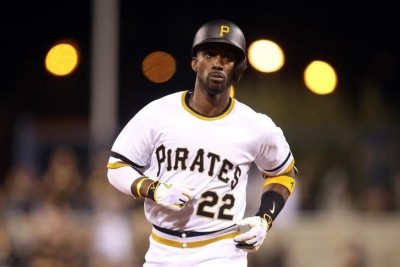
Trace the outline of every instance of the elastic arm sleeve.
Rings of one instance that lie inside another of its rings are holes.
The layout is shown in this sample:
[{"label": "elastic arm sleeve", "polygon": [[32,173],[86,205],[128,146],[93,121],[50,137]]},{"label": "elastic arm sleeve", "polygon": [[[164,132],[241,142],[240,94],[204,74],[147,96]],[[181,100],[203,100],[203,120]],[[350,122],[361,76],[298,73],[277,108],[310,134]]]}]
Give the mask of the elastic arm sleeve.
[{"label": "elastic arm sleeve", "polygon": [[133,168],[129,166],[125,166],[115,169],[108,169],[107,175],[110,183],[112,185],[117,189],[122,192],[126,194],[130,195],[134,197],[131,191],[131,186],[134,181],[138,178],[144,176],[138,172]]}]

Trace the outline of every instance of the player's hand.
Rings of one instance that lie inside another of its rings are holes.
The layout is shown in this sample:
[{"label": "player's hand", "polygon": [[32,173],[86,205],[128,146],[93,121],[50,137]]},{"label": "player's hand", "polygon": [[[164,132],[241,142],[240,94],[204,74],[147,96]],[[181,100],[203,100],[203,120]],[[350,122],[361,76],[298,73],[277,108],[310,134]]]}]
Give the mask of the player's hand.
[{"label": "player's hand", "polygon": [[258,216],[254,216],[252,217],[248,217],[238,222],[237,224],[242,230],[246,227],[250,229],[244,232],[241,230],[242,233],[236,236],[233,240],[236,242],[235,246],[247,252],[256,252],[263,242],[266,237],[268,229],[268,224],[266,220]]},{"label": "player's hand", "polygon": [[188,201],[192,199],[193,197],[191,192],[193,189],[184,186],[180,186],[175,184],[170,184],[160,183],[155,190],[154,198],[157,204],[159,204],[176,211],[178,211],[182,209]]}]

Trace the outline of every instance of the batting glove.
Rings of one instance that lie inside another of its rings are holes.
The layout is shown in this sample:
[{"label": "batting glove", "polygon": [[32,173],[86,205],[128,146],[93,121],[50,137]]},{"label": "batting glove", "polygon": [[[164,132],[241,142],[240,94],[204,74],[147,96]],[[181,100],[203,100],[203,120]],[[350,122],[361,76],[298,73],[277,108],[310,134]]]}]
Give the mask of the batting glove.
[{"label": "batting glove", "polygon": [[173,210],[178,211],[182,209],[188,201],[192,199],[191,191],[194,190],[187,187],[175,185],[171,184],[159,183],[156,188],[154,192],[154,199],[156,203],[164,206]]},{"label": "batting glove", "polygon": [[[263,242],[266,237],[268,229],[268,224],[266,220],[258,216],[254,216],[252,217],[248,217],[238,222],[237,224],[241,229],[241,234],[237,235],[234,239],[236,243],[235,246],[247,252],[253,252],[257,251]],[[242,230],[246,228],[249,230]]]}]

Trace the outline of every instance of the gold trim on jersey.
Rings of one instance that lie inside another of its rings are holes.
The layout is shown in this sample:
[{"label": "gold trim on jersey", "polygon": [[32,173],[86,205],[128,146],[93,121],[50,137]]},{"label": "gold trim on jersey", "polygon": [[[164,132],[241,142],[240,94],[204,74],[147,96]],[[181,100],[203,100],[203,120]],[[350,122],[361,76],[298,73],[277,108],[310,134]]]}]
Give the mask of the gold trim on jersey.
[{"label": "gold trim on jersey", "polygon": [[190,242],[180,242],[172,240],[167,239],[160,236],[159,236],[153,232],[150,236],[157,242],[166,245],[179,248],[194,248],[204,246],[217,241],[225,239],[233,238],[237,235],[240,234],[240,231],[236,231],[229,233],[225,234],[212,238],[206,240]]},{"label": "gold trim on jersey", "polygon": [[[281,175],[288,173],[293,169],[294,169],[295,173],[298,173],[298,171],[296,167],[295,166],[295,161],[293,158],[292,160],[288,167],[282,172],[279,172],[283,174]],[[268,174],[270,173],[274,173],[272,172],[279,169],[279,167],[273,170],[261,170],[261,172],[262,176],[266,179],[273,175]],[[284,165],[283,163],[282,166]]]},{"label": "gold trim on jersey", "polygon": [[107,164],[107,168],[112,169],[116,169],[127,166],[131,166],[130,165],[124,162],[110,162]]},{"label": "gold trim on jersey", "polygon": [[231,112],[233,108],[235,103],[235,99],[231,97],[230,99],[231,99],[229,107],[220,115],[215,117],[207,117],[200,114],[196,112],[190,107],[187,104],[185,100],[187,95],[189,91],[186,91],[182,93],[182,95],[181,100],[183,108],[191,114],[196,117],[202,120],[206,120],[211,121],[220,119],[226,116]]}]

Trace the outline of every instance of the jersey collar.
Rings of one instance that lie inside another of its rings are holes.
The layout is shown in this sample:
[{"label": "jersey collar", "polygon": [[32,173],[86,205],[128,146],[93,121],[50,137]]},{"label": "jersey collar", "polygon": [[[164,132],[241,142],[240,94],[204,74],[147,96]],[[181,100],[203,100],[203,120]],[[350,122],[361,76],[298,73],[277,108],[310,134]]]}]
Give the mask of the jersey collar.
[{"label": "jersey collar", "polygon": [[209,120],[209,121],[213,120],[217,120],[222,118],[226,116],[231,112],[233,108],[235,103],[235,99],[231,97],[230,98],[229,103],[224,111],[219,115],[213,117],[205,116],[199,113],[193,109],[189,106],[189,100],[192,93],[193,95],[193,91],[187,90],[182,93],[181,100],[182,105],[185,110],[194,116],[200,119],[205,120]]}]

